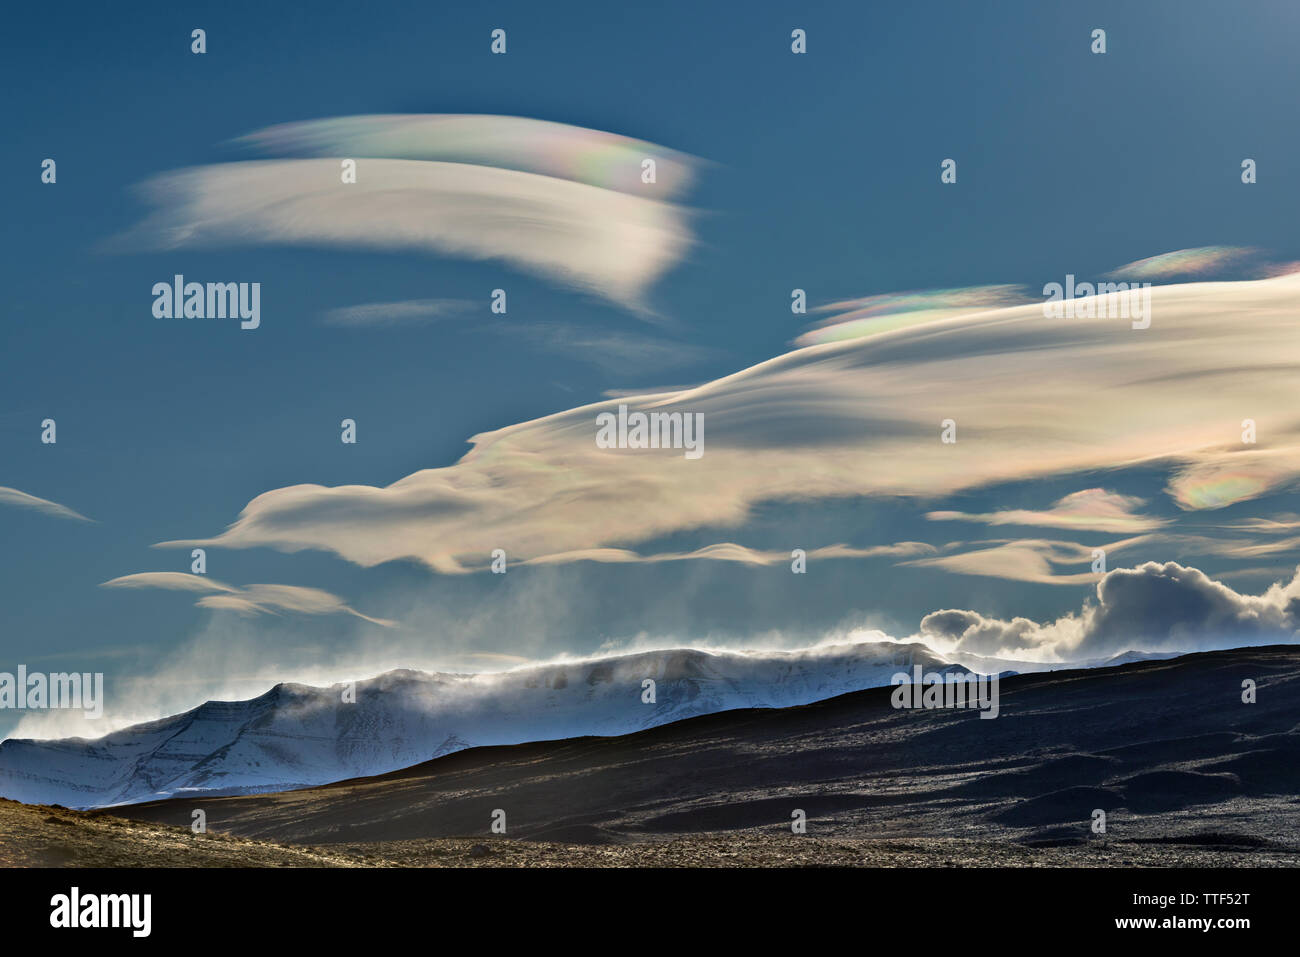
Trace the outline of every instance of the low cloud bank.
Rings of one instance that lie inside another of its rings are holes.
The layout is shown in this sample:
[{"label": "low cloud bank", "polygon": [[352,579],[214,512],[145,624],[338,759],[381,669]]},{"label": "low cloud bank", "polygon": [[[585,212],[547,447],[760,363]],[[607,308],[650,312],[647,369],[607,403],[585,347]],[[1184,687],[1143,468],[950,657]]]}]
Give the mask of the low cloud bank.
[{"label": "low cloud bank", "polygon": [[1112,570],[1097,584],[1096,599],[1087,601],[1079,611],[1042,624],[1025,618],[999,619],[964,610],[940,610],[927,615],[921,622],[920,637],[941,651],[961,651],[987,655],[1026,656],[1043,660],[1065,660],[1119,653],[1130,649],[1187,652],[1295,640],[1300,627],[1300,571],[1287,583],[1276,583],[1259,596],[1243,594],[1195,569],[1172,562],[1148,562],[1133,568]]}]

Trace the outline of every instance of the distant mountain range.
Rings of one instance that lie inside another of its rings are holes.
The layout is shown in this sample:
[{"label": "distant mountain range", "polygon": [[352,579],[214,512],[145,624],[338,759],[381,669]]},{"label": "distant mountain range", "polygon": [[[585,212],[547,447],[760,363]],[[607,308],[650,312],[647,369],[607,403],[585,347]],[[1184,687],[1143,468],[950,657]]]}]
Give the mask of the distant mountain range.
[{"label": "distant mountain range", "polygon": [[947,659],[980,673],[990,674],[1010,671],[1018,673],[1036,673],[1087,668],[1111,667],[1136,662],[1168,659],[1180,656],[1182,652],[1147,652],[1130,650],[1113,656],[1084,659],[1067,662],[1036,662],[984,656],[970,653],[958,652],[947,655]]},{"label": "distant mountain range", "polygon": [[[895,709],[890,688],[866,689],[798,707],[705,714],[620,737],[586,737],[470,749],[390,773],[286,793],[169,800],[126,806],[115,813],[142,822],[187,826],[196,805],[204,808],[211,831],[246,838],[372,853],[412,863],[447,863],[431,841],[474,837],[502,863],[519,861],[518,841],[607,846],[620,862],[661,864],[666,844],[690,849],[689,863],[734,866],[755,860],[754,848],[791,866],[807,866],[817,846],[849,848],[845,863],[1025,866],[1049,862],[1083,865],[1206,866],[1297,866],[1300,845],[1300,646],[1283,645],[1200,653],[1113,667],[1011,676],[1000,681],[1000,716],[990,721],[962,709]],[[507,839],[489,834],[496,808],[507,816]],[[791,833],[795,810],[806,814],[807,837]],[[1244,679],[1257,684],[1257,701],[1242,701]],[[1095,830],[1099,811],[1105,815],[1105,831]],[[557,852],[546,863],[574,858]]]},{"label": "distant mountain range", "polygon": [[[342,684],[321,688],[284,682],[250,701],[210,701],[185,713],[119,730],[99,739],[7,740],[0,744],[0,795],[25,802],[87,807],[146,800],[197,791],[228,794],[283,790],[394,770],[469,747],[588,735],[619,735],[697,715],[739,708],[772,708],[807,703],[850,691],[888,684],[892,675],[918,664],[930,670],[966,670],[934,655],[923,644],[857,643],[797,652],[715,653],[693,650],[658,651],[534,667],[496,674],[465,675],[396,670],[355,684],[355,703],[344,703]],[[654,681],[654,703],[644,703],[646,678]]]},{"label": "distant mountain range", "polygon": [[[777,708],[806,704],[849,692],[889,684],[893,675],[919,664],[928,671],[995,672],[1044,670],[1049,666],[964,655],[960,663],[943,659],[921,644],[862,642],[789,652],[746,653],[667,650],[539,666],[495,674],[464,675],[397,670],[355,684],[355,703],[344,702],[344,684],[321,688],[285,682],[248,701],[210,701],[182,714],[129,727],[98,739],[7,740],[0,744],[0,795],[19,801],[84,808],[194,794],[236,794],[286,790],[393,771],[467,748],[594,735],[622,735],[698,715],[743,708]],[[646,678],[654,681],[654,702],[647,703]]]}]

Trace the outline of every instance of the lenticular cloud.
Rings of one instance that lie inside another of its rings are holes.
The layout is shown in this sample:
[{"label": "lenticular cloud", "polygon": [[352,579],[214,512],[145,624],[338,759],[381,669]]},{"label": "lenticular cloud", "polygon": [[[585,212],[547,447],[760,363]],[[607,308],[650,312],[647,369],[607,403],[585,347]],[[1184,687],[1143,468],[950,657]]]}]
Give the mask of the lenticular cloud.
[{"label": "lenticular cloud", "polygon": [[[697,162],[690,156],[664,147],[616,134],[530,118],[490,115],[420,114],[414,115],[368,115],[340,117],[275,125],[239,138],[235,142],[273,156],[367,157],[437,161],[496,167],[534,173],[642,196],[652,195],[664,200],[685,193],[692,183]],[[655,160],[656,176],[653,191],[643,181],[642,166],[645,159]]]},{"label": "lenticular cloud", "polygon": [[[305,154],[309,157],[227,163],[170,172],[146,181],[142,192],[155,211],[121,239],[128,245],[167,249],[185,246],[271,243],[421,251],[444,256],[502,260],[517,268],[602,297],[643,313],[647,288],[680,259],[692,243],[688,210],[672,201],[691,182],[693,161],[682,153],[612,134],[535,120],[485,116],[344,117],[268,128],[239,140],[275,154]],[[343,161],[355,161],[355,182],[343,181]]]},{"label": "lenticular cloud", "polygon": [[[473,436],[473,449],[454,465],[418,471],[386,487],[299,485],[267,491],[250,502],[232,526],[217,536],[172,545],[328,550],[363,566],[409,557],[450,573],[478,567],[500,547],[518,561],[583,550],[624,549],[691,528],[740,528],[762,502],[826,500],[851,496],[911,496],[936,501],[960,491],[1010,482],[1142,465],[1167,470],[1167,495],[1185,511],[1219,508],[1300,481],[1300,424],[1293,416],[1292,371],[1300,360],[1294,306],[1300,275],[1263,281],[1162,286],[1152,290],[1152,325],[1136,331],[1125,318],[1045,318],[1041,304],[993,309],[793,351],[697,388],[609,400]],[[601,449],[595,441],[598,417],[624,403],[631,409],[703,414],[708,423],[708,453],[686,461],[678,451]],[[1056,505],[1056,511],[1094,513],[1105,503],[1113,531],[1154,523],[1130,520],[1114,501],[1079,500]],[[1238,420],[1223,408],[1250,410],[1270,447],[1241,443]],[[957,422],[957,443],[940,442],[941,422]]]}]

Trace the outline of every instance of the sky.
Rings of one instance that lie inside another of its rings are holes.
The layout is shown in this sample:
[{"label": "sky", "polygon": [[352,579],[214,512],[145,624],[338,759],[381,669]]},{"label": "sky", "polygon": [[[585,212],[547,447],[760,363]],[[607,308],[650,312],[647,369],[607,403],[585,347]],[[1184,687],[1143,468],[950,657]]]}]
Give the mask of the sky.
[{"label": "sky", "polygon": [[[665,3],[635,14],[598,4],[447,9],[426,4],[314,5],[310,14],[254,4],[23,7],[14,11],[6,57],[5,339],[0,355],[0,670],[105,672],[110,719],[156,717],[216,697],[255,695],[275,681],[364,677],[397,666],[473,671],[650,646],[791,647],[872,635],[924,638],[937,648],[1057,661],[1136,648],[1177,650],[1295,638],[1297,457],[1295,282],[1284,274],[1300,257],[1300,130],[1290,121],[1300,9],[1281,0],[1225,10],[1216,3],[754,5],[742,17],[720,5]],[[1120,321],[1043,316],[1044,284],[1111,276],[1152,282],[1149,330]],[[704,453],[598,448],[595,416],[620,405],[704,415]],[[155,316],[153,287],[179,274],[194,282],[260,282],[260,325]],[[49,734],[64,716],[0,713],[0,733]],[[206,549],[206,575],[190,574],[193,547]],[[341,159],[357,159],[357,182],[341,183]],[[1093,572],[1094,548],[1107,549],[1108,575]],[[940,421],[953,417],[958,441],[942,443]],[[807,552],[807,573],[791,573],[794,548]],[[793,29],[806,30],[807,53],[791,52]],[[505,550],[507,573],[491,572],[492,549]],[[808,312],[791,312],[793,289],[805,290]],[[1257,182],[1242,183],[1242,159],[1255,160]],[[1259,423],[1256,442],[1241,442],[1244,419]],[[342,420],[356,422],[356,443],[340,441]]]}]

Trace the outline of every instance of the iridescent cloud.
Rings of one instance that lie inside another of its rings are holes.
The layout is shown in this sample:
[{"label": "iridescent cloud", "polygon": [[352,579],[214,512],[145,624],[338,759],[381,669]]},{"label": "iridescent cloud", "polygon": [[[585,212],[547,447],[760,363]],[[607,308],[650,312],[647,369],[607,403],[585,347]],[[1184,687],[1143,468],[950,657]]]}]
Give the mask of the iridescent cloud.
[{"label": "iridescent cloud", "polygon": [[1191,278],[1235,269],[1260,256],[1261,251],[1251,247],[1221,246],[1192,247],[1142,259],[1116,268],[1106,275],[1111,278],[1124,278],[1142,280],[1164,280],[1174,278]]},{"label": "iridescent cloud", "polygon": [[[684,194],[692,184],[699,161],[683,152],[617,134],[526,117],[464,114],[393,114],[345,116],[275,125],[238,138],[235,142],[271,155],[428,160],[514,169],[660,199],[669,199]],[[643,163],[647,158],[655,161],[655,183],[643,182]]]},{"label": "iridescent cloud", "polygon": [[813,324],[792,344],[803,346],[848,340],[923,324],[936,320],[1025,302],[1028,298],[1021,287],[1012,285],[988,285],[947,289],[890,293],[831,303],[815,308],[814,313],[834,313],[830,317]]},{"label": "iridescent cloud", "polygon": [[[421,470],[386,487],[297,485],[268,491],[249,502],[232,526],[214,537],[170,544],[328,550],[363,566],[407,557],[448,573],[477,568],[499,547],[514,561],[588,549],[623,549],[689,529],[743,527],[763,503],[829,501],[857,496],[908,496],[936,503],[948,494],[1011,482],[1140,466],[1168,471],[1173,500],[1185,510],[1217,508],[1300,480],[1300,421],[1294,414],[1294,384],[1300,361],[1295,303],[1300,295],[1300,275],[1250,282],[1155,286],[1151,291],[1151,326],[1137,331],[1123,318],[1047,319],[1040,304],[991,309],[841,342],[801,348],[696,388],[607,400],[475,436],[472,450],[454,465]],[[706,424],[704,455],[688,461],[679,450],[600,449],[595,442],[598,414],[616,412],[620,403],[634,410],[701,413]],[[1241,418],[1254,417],[1264,450],[1241,443]],[[955,422],[956,443],[940,441],[946,420]],[[1226,475],[1233,479],[1209,496],[1198,491]]]},{"label": "iridescent cloud", "polygon": [[[340,158],[298,158],[228,163],[166,173],[146,181],[141,191],[155,211],[116,241],[115,246],[169,249],[196,245],[291,244],[420,251],[445,256],[501,260],[523,270],[609,299],[649,317],[644,298],[649,286],[680,259],[693,242],[687,209],[669,200],[689,184],[691,160],[682,154],[592,130],[506,117],[353,117],[273,128],[245,138],[259,145],[321,154],[346,144],[342,158],[356,161],[356,182],[342,183]],[[654,183],[641,183],[643,158],[661,158]]]}]

